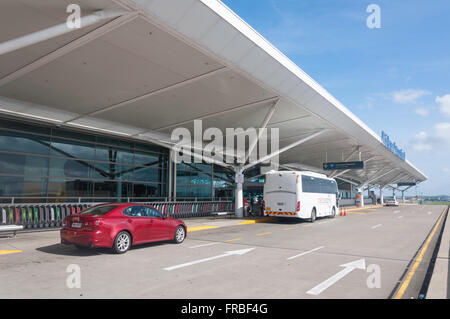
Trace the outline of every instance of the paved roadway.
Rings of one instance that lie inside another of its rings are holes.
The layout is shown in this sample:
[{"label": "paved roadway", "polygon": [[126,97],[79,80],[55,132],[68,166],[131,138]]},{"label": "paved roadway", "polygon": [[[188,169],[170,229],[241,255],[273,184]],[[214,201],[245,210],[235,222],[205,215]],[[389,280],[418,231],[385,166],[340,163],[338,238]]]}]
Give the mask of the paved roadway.
[{"label": "paved roadway", "polygon": [[[104,249],[80,251],[73,247],[59,245],[59,232],[51,231],[23,234],[14,239],[0,238],[0,250],[22,250],[22,252],[0,255],[0,298],[388,298],[404,273],[408,265],[432,229],[445,207],[441,206],[403,206],[354,211],[345,217],[318,219],[314,224],[289,220],[228,227],[192,232],[183,244],[158,243],[138,246],[123,255],[115,255]],[[77,264],[81,270],[81,288],[68,288],[66,282],[69,275],[66,271],[69,264]],[[367,282],[377,285],[377,278],[382,286],[369,288]],[[356,261],[355,268],[341,266]],[[242,254],[225,254],[236,250]]]}]

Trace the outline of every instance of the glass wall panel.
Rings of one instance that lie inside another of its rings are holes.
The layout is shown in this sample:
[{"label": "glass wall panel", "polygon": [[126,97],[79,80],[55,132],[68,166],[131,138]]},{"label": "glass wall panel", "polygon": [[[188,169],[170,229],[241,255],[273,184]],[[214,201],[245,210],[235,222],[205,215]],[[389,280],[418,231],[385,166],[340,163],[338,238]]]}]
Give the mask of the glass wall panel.
[{"label": "glass wall panel", "polygon": [[109,146],[97,145],[96,148],[96,160],[98,161],[102,161],[120,163],[133,164],[133,160],[134,156],[133,151],[116,148]]},{"label": "glass wall panel", "polygon": [[135,151],[134,164],[140,166],[163,167],[163,163],[162,163],[165,159],[166,158],[162,155],[158,154],[152,154],[144,152],[139,151]]},{"label": "glass wall panel", "polygon": [[41,197],[46,196],[46,191],[47,178],[38,178],[22,176],[0,176],[0,196],[15,197]]},{"label": "glass wall panel", "polygon": [[83,159],[94,160],[95,156],[95,149],[93,144],[75,141],[66,140],[57,138],[53,138],[51,145],[51,155],[56,156],[61,156],[66,157]]},{"label": "glass wall panel", "polygon": [[0,154],[0,173],[6,174],[17,175],[47,176],[48,172],[48,158],[44,157],[40,157],[28,155],[1,153]]},{"label": "glass wall panel", "polygon": [[64,177],[75,178],[90,178],[90,173],[91,167],[90,162],[81,160],[75,160],[55,158],[50,158],[50,170],[49,175],[52,176]]},{"label": "glass wall panel", "polygon": [[212,190],[210,186],[188,185],[178,185],[177,183],[177,197],[186,197],[193,198],[198,197],[207,198],[212,196]]},{"label": "glass wall panel", "polygon": [[135,183],[133,186],[133,191],[134,189],[133,196],[136,197],[145,197],[143,198],[150,197],[161,197],[163,192],[162,185],[160,184],[153,184]]},{"label": "glass wall panel", "polygon": [[[168,156],[168,150],[157,146],[141,144],[114,138],[76,132],[68,130],[12,121],[0,120],[0,196],[11,197],[31,196],[42,197],[99,197],[105,200],[122,197],[126,198],[136,196],[148,198],[165,196],[167,192]],[[198,172],[192,175],[197,183],[208,183]],[[192,183],[192,178],[186,182]]]},{"label": "glass wall panel", "polygon": [[49,137],[42,136],[25,133],[21,133],[17,132],[0,130],[0,150],[6,151],[28,153],[47,155],[49,152],[49,147],[50,141]]},{"label": "glass wall panel", "polygon": [[91,197],[93,194],[93,182],[88,180],[78,180],[58,179],[54,179],[50,178],[48,185],[48,197]]}]

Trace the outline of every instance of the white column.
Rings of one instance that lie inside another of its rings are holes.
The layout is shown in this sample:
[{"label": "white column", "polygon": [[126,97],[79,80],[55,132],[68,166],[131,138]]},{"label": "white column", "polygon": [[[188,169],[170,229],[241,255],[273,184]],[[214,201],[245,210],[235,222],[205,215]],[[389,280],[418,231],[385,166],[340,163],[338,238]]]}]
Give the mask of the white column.
[{"label": "white column", "polygon": [[243,204],[243,183],[236,183],[235,200],[235,214],[237,218],[241,218],[244,217]]},{"label": "white column", "polygon": [[362,187],[357,191],[360,193],[361,197],[361,207],[364,207],[364,193],[363,195],[364,191]]},{"label": "white column", "polygon": [[383,205],[384,203],[383,188],[380,184],[380,204]]}]

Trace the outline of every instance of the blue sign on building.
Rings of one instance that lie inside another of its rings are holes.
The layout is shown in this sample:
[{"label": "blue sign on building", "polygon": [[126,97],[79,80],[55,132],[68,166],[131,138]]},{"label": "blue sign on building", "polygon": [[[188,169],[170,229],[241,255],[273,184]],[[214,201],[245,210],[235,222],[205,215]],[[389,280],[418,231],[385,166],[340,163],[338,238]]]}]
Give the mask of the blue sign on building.
[{"label": "blue sign on building", "polygon": [[382,139],[384,146],[398,157],[405,161],[406,157],[405,152],[401,149],[394,143],[390,140],[389,136],[383,131],[382,132]]}]

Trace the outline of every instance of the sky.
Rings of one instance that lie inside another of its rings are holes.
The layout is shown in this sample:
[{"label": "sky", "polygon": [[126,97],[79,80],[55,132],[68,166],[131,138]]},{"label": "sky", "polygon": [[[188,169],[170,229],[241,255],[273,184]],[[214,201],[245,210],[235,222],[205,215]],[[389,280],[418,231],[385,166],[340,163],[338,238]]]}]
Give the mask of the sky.
[{"label": "sky", "polygon": [[[406,152],[406,158],[429,178],[417,188],[412,188],[407,195],[423,194],[428,195],[450,195],[450,1],[446,0],[282,0],[221,0],[333,95],[378,134],[385,131],[398,146]],[[366,21],[374,12],[367,12],[368,5],[379,5],[381,28],[369,28]]]}]

